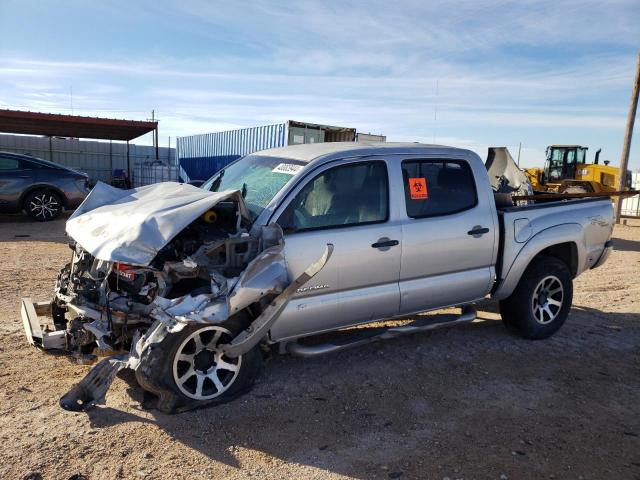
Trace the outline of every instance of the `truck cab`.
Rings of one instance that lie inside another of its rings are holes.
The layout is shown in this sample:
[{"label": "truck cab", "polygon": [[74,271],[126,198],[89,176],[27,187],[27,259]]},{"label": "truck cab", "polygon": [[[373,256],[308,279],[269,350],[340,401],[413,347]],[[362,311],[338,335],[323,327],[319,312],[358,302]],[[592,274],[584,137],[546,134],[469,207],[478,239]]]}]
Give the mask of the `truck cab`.
[{"label": "truck cab", "polygon": [[[339,150],[311,161],[284,188],[258,219],[258,223],[276,222],[283,228],[285,244],[284,251],[292,279],[302,272],[314,256],[319,256],[328,242],[334,245],[333,259],[318,273],[313,283],[298,291],[271,331],[271,340],[278,341],[374,320],[410,314],[430,309],[469,303],[482,298],[490,292],[495,277],[498,231],[494,200],[483,163],[471,152],[453,149],[424,148],[419,152],[411,145],[378,148],[367,154],[345,156]],[[283,162],[289,161],[280,149],[274,149],[264,153]],[[285,155],[295,154],[295,147],[287,147]],[[317,151],[328,150],[327,146],[318,145]]]}]

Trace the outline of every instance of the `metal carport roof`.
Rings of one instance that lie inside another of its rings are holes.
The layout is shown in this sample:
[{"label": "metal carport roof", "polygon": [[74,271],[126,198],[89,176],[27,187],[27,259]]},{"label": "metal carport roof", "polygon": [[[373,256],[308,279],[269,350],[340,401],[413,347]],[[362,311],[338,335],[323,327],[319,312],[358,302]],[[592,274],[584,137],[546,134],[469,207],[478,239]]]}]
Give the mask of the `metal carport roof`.
[{"label": "metal carport roof", "polygon": [[139,121],[56,114],[0,109],[0,132],[22,134],[99,139],[128,141],[158,129],[158,122],[152,121]]}]

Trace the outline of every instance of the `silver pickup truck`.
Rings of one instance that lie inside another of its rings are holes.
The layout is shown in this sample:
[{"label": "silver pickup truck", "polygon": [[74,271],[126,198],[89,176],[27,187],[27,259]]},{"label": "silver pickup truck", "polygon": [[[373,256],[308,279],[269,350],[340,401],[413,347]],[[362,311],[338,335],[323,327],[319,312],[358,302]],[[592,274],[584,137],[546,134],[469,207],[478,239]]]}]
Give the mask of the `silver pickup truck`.
[{"label": "silver pickup truck", "polygon": [[[189,185],[166,183],[125,191],[98,184],[66,225],[73,257],[58,277],[53,302],[36,303],[23,298],[22,314],[29,341],[44,348],[65,349],[84,361],[105,350],[116,354],[104,359],[59,402],[64,408],[81,411],[102,400],[117,371],[132,367],[141,386],[158,396],[158,409],[173,411],[229,400],[252,386],[266,349],[302,356],[314,356],[368,342],[475,320],[474,303],[489,297],[499,301],[503,321],[511,330],[531,340],[549,337],[565,323],[572,303],[572,278],[604,263],[612,247],[613,212],[611,199],[580,199],[515,206],[496,193],[482,160],[469,150],[418,144],[372,144],[328,143],[277,148],[248,155],[227,166],[198,189]],[[380,323],[446,307],[460,307],[460,314],[422,315],[420,320]],[[350,328],[376,322],[373,328]]]}]

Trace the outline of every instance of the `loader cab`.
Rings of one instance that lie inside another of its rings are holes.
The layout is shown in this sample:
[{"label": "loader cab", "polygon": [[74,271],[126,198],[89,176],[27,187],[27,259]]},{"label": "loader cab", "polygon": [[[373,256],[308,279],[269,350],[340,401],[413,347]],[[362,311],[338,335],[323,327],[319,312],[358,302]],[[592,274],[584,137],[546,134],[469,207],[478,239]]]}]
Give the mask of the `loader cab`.
[{"label": "loader cab", "polygon": [[546,155],[546,159],[544,171],[544,183],[559,183],[566,179],[575,179],[577,164],[586,164],[586,152],[589,148],[576,145],[551,145],[547,147]]}]

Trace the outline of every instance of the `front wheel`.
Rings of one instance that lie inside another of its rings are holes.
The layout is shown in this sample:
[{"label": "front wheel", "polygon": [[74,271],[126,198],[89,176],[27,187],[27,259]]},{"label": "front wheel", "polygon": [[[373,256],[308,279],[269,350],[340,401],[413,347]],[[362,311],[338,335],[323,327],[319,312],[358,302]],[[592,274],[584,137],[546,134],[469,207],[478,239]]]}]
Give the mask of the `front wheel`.
[{"label": "front wheel", "polygon": [[573,291],[572,279],[571,274],[566,264],[557,258],[549,256],[541,256],[530,265],[523,275],[518,285],[510,297],[500,302],[500,309],[502,318],[505,324],[521,336],[530,339],[544,339],[554,334],[565,322],[571,307]]},{"label": "front wheel", "polygon": [[143,371],[137,370],[136,375],[142,387],[155,393],[171,390],[173,399],[166,403],[171,408],[160,408],[175,411],[206,405],[226,402],[249,390],[258,376],[262,363],[262,355],[258,346],[248,352],[235,358],[226,357],[218,347],[231,341],[243,328],[246,323],[239,318],[232,318],[219,325],[189,325],[176,334],[170,334],[154,349],[144,375],[140,376]]}]

